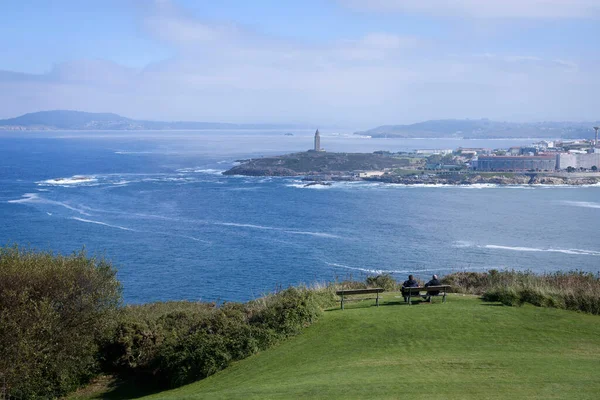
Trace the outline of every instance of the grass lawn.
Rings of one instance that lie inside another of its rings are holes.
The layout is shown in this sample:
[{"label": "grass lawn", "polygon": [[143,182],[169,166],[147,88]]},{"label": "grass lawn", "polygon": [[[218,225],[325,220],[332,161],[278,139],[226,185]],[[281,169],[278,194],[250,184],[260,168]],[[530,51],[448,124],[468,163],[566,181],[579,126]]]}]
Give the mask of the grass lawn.
[{"label": "grass lawn", "polygon": [[445,305],[438,298],[431,304],[405,305],[397,293],[385,293],[385,302],[377,309],[370,300],[351,304],[343,311],[334,308],[301,335],[267,351],[236,363],[225,370],[202,381],[170,391],[161,392],[146,399],[188,399],[351,398],[394,399],[404,397],[412,399],[446,398],[451,399],[516,398],[563,399],[573,397],[580,399],[600,399],[600,317],[568,311],[527,306],[519,308],[486,303],[472,296],[450,295]]}]

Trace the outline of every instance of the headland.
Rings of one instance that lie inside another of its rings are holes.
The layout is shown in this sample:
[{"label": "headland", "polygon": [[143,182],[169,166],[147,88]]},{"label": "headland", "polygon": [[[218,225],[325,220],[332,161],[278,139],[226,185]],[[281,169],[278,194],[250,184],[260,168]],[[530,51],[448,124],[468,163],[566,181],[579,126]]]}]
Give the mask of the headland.
[{"label": "headland", "polygon": [[239,160],[240,164],[224,172],[225,175],[299,177],[308,182],[319,183],[335,181],[366,181],[410,185],[462,185],[485,184],[508,185],[592,185],[600,183],[600,173],[593,170],[584,171],[538,170],[519,170],[479,171],[464,164],[442,164],[428,162],[434,161],[432,156],[425,157],[416,153],[389,153],[385,152],[365,153],[334,153],[309,151],[278,156],[243,160]]}]

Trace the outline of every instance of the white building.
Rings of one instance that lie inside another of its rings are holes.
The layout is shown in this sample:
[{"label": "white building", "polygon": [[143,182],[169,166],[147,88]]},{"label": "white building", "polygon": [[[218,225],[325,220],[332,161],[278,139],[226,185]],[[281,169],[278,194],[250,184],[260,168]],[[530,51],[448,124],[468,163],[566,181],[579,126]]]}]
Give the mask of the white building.
[{"label": "white building", "polygon": [[600,169],[600,153],[579,154],[575,153],[561,153],[557,155],[557,169],[562,170],[572,167],[577,169],[582,168],[586,169],[590,169],[594,166]]}]

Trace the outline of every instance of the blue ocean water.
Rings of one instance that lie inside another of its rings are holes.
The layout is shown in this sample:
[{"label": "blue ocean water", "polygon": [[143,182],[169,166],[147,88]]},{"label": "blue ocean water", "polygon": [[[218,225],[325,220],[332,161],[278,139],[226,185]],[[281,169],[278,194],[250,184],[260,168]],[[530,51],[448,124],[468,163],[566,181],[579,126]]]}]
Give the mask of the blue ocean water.
[{"label": "blue ocean water", "polygon": [[[104,255],[116,265],[127,303],[180,299],[230,301],[244,301],[289,284],[322,282],[387,272],[402,281],[409,272],[425,279],[431,274],[465,270],[480,271],[492,268],[549,271],[578,269],[597,273],[600,269],[600,187],[496,187],[492,185],[465,187],[437,187],[392,185],[369,183],[336,183],[331,186],[304,187],[301,181],[293,178],[227,177],[220,174],[240,159],[305,150],[312,145],[312,131],[294,131],[294,136],[286,136],[281,132],[80,132],[0,133],[0,243],[14,243],[67,254],[85,247],[89,254]],[[492,141],[371,139],[323,133],[322,145],[331,151],[413,150],[419,148],[500,147],[529,143],[516,140]]]}]

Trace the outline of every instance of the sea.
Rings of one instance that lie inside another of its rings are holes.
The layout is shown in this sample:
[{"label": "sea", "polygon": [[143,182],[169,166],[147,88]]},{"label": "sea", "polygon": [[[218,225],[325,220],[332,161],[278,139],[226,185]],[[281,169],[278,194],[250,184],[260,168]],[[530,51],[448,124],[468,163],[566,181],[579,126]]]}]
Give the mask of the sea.
[{"label": "sea", "polygon": [[[308,150],[312,145],[313,131],[220,131],[0,132],[0,245],[15,245],[67,255],[84,249],[88,254],[111,260],[123,285],[124,301],[129,304],[169,300],[246,301],[292,285],[313,285],[386,273],[401,281],[410,273],[424,280],[433,274],[442,275],[458,271],[517,270],[548,272],[578,270],[599,274],[600,268],[600,186],[498,186],[494,185],[454,186],[403,185],[357,182],[337,182],[329,186],[306,186],[299,178],[226,176],[221,173],[244,159]],[[321,144],[327,151],[341,152],[404,151],[466,147],[502,148],[532,143],[531,139],[487,140],[440,139],[376,139],[344,133],[322,131]]]}]

